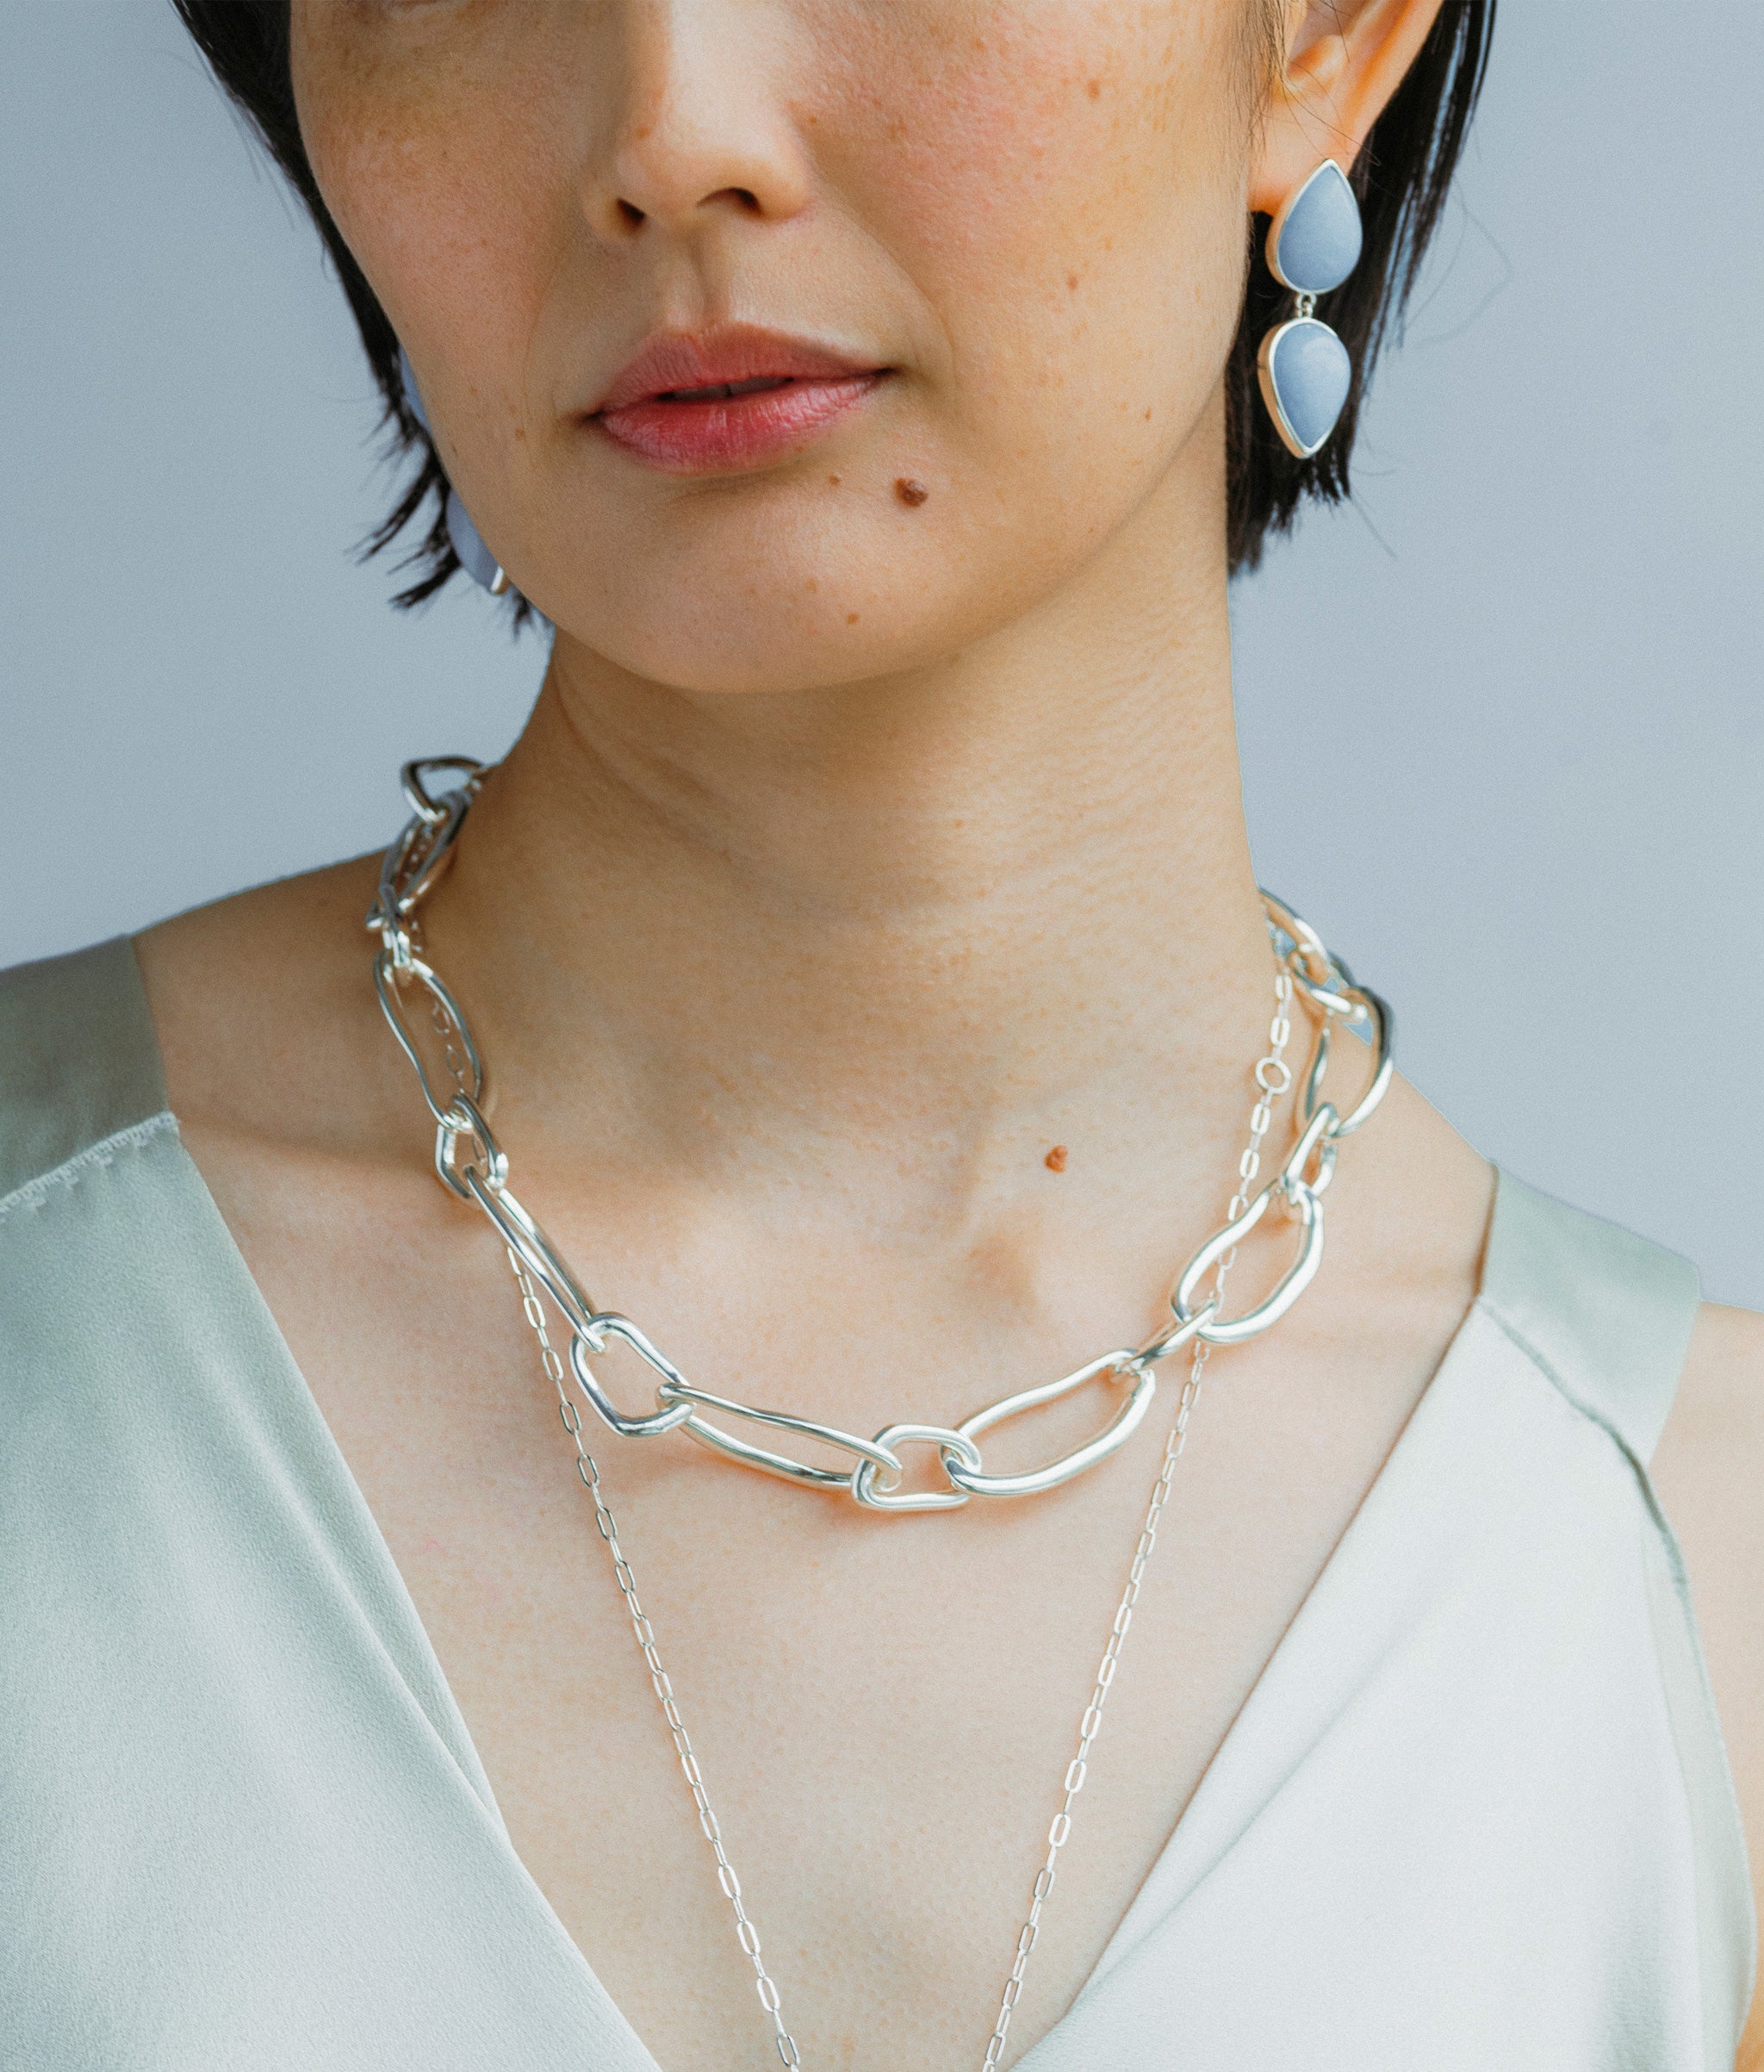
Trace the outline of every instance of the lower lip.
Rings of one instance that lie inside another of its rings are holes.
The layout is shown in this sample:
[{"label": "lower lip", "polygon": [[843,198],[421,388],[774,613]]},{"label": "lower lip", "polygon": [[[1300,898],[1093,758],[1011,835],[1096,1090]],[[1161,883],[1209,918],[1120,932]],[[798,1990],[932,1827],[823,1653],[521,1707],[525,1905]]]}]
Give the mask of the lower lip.
[{"label": "lower lip", "polygon": [[591,420],[612,444],[645,465],[679,474],[708,472],[756,464],[800,447],[866,398],[884,378],[879,370],[846,376],[798,377],[776,389],[737,396],[693,401],[668,401],[653,398],[597,414]]}]

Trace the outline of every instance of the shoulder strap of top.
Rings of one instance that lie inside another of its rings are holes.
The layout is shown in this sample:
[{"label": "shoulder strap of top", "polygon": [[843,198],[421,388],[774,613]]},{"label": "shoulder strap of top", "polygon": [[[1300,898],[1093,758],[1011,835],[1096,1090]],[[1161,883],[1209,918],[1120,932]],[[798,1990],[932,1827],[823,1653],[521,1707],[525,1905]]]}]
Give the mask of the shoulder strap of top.
[{"label": "shoulder strap of top", "polygon": [[1640,1465],[1648,1464],[1671,1407],[1699,1306],[1699,1285],[1695,1266],[1664,1248],[1525,1185],[1502,1171],[1499,1181],[1479,1299],[1529,1351],[1568,1400],[1611,1431]]},{"label": "shoulder strap of top", "polygon": [[167,1110],[167,1099],[158,1044],[130,939],[122,936],[75,953],[15,968],[0,974],[0,1198],[59,1167],[84,1150]]}]

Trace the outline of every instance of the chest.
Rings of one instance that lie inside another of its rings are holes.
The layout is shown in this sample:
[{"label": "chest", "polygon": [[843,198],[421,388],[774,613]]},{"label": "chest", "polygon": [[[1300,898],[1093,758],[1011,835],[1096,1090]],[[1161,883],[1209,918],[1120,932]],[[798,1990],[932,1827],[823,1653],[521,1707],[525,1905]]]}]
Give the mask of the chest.
[{"label": "chest", "polygon": [[[980,2062],[1131,1564],[1181,1378],[1171,1374],[1135,1441],[1093,1473],[1046,1496],[926,1515],[881,1516],[735,1468],[678,1436],[624,1441],[583,1417],[621,1546],[787,2020],[812,2063],[957,2067]],[[316,1221],[263,1188],[240,1190],[228,1218],[403,1576],[481,1758],[519,1857],[609,1992],[668,2072],[767,2060],[766,2026],[736,1926],[556,1404],[503,1256],[475,1226],[383,1203]],[[1307,1359],[1221,1359],[1201,1400],[1108,1698],[1011,2033],[1015,2050],[1046,2032],[1079,1989],[1175,1826],[1202,1770],[1379,1465],[1427,1374],[1417,1363],[1339,1361],[1314,1343]],[[781,1327],[773,1306],[707,1299],[684,1335],[705,1384],[869,1430],[900,1417],[950,1420],[1022,1377],[943,1372],[933,1331],[915,1348],[859,1328],[806,1268],[803,1299]],[[606,1377],[628,1406],[643,1400],[634,1374]],[[391,1254],[362,1239],[388,1228],[411,1233]],[[717,1347],[759,1347],[763,1361],[713,1360]]]}]

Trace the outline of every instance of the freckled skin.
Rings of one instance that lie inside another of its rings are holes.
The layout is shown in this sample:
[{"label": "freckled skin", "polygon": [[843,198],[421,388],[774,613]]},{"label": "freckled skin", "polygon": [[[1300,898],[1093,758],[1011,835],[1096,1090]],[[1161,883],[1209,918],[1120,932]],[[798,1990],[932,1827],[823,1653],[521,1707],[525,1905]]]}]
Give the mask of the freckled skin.
[{"label": "freckled skin", "polygon": [[[1332,84],[1318,98],[1250,72],[1251,0],[293,0],[301,119],[324,195],[414,361],[444,458],[493,551],[558,631],[535,714],[488,783],[425,926],[492,1060],[493,1121],[562,1249],[711,1385],[867,1433],[904,1413],[948,1422],[1165,1317],[1169,1275],[1240,1174],[1248,1061],[1269,1022],[1268,946],[1248,849],[1232,722],[1221,374],[1240,305],[1246,218],[1367,128],[1428,32],[1430,0],[1295,0]],[[761,2062],[752,1982],[721,1899],[496,1245],[428,1175],[424,1115],[372,1011],[360,924],[378,863],[368,858],[156,929],[139,946],[182,1130],[410,1584],[525,1864],[660,2063],[686,2072]],[[1146,1493],[1141,1454],[1024,1506],[891,1527],[668,1445],[612,1447],[604,1463],[807,2062],[868,2072],[978,2063]],[[1278,1334],[1234,1352],[1184,1483],[1010,2038],[1028,2048],[1072,2002],[1380,1465],[1472,1297],[1491,1175],[1399,1079],[1331,1191],[1329,1265]],[[806,333],[889,373],[826,435],[748,471],[687,479],[644,470],[584,422],[606,383],[649,333],[733,320]],[[1019,1435],[1023,1465],[1090,1435],[1102,1380]],[[1237,1269],[1247,1290],[1288,1236],[1264,1229]]]},{"label": "freckled skin", "polygon": [[[1220,89],[1242,72],[1241,0],[773,0],[686,10],[563,0],[478,0],[407,8],[347,0],[295,0],[292,45],[301,122],[322,191],[415,364],[450,474],[510,576],[556,625],[564,663],[576,644],[619,668],[693,691],[837,683],[935,659],[1005,625],[1125,526],[1161,522],[1152,504],[1215,437],[1216,394],[1244,269],[1248,96]],[[651,327],[747,318],[835,340],[896,370],[851,423],[761,473],[706,482],[651,475],[583,429],[581,414]],[[839,474],[938,482],[941,491],[904,546],[870,499],[825,501],[829,458]],[[693,159],[693,109],[711,91],[729,114],[711,156]],[[877,591],[861,640],[840,595]],[[1070,282],[1082,278],[1084,320],[1074,325]]]},{"label": "freckled skin", "polygon": [[[413,360],[444,459],[494,552],[558,631],[533,718],[488,784],[424,927],[491,1058],[491,1118],[562,1250],[711,1385],[867,1433],[905,1414],[946,1423],[1166,1317],[1169,1275],[1240,1176],[1248,1061],[1268,1026],[1270,970],[1233,753],[1221,376],[1241,305],[1247,208],[1276,206],[1329,148],[1350,159],[1430,31],[1433,0],[1278,0],[1295,41],[1270,78],[1251,65],[1262,0],[292,0],[297,106],[322,193]],[[670,2072],[769,2063],[753,1988],[497,1245],[432,1179],[423,1111],[372,1009],[361,918],[378,874],[370,857],[166,923],[137,943],[178,1125],[408,1584],[523,1861],[619,2007]],[[1152,1430],[1136,1455],[1035,1501],[889,1525],[662,1440],[599,1455],[806,2063],[874,2072],[978,2063],[1095,1664],[1145,1513]],[[1276,1335],[1231,1352],[1175,1504],[1010,2036],[1009,2063],[1072,2004],[1425,1386],[1474,1293],[1492,1175],[1400,1080],[1332,1186],[1328,1265]],[[648,334],[732,320],[807,333],[890,373],[825,436],[745,472],[687,479],[642,468],[584,419]],[[1756,1355],[1721,1321],[1698,1334],[1717,1389],[1659,1465],[1710,1627],[1717,1689],[1756,1689]],[[1102,1378],[1016,1437],[1023,1465],[1090,1435]],[[1171,1978],[1170,2029],[1135,2064],[1182,2062],[1184,1977]],[[1756,1821],[1764,1753],[1755,1726],[1730,1745]],[[1236,1270],[1245,1292],[1283,1252],[1264,1224]],[[935,485],[905,524],[898,482]]]}]

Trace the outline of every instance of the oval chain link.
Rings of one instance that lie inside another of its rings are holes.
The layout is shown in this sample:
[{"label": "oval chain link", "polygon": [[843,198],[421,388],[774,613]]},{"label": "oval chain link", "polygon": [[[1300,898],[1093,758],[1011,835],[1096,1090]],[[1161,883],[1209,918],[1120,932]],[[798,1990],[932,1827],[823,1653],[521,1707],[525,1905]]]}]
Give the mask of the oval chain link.
[{"label": "oval chain link", "polygon": [[[401,779],[414,814],[388,849],[368,924],[382,939],[373,976],[383,1017],[415,1073],[437,1127],[435,1161],[438,1179],[457,1197],[476,1204],[573,1330],[570,1363],[582,1392],[602,1421],[620,1437],[646,1437],[676,1429],[737,1464],[811,1489],[847,1494],[871,1511],[955,1509],[976,1495],[1003,1499],[1054,1489],[1114,1453],[1133,1435],[1156,1393],[1155,1364],[1184,1344],[1237,1344],[1271,1326],[1301,1295],[1320,1264],[1324,1229],[1321,1204],[1340,1137],[1358,1128],[1382,1097],[1392,1072],[1390,1011],[1358,986],[1304,921],[1270,894],[1262,895],[1283,955],[1270,1050],[1255,1066],[1252,1134],[1225,1225],[1194,1253],[1171,1291],[1171,1322],[1133,1351],[1113,1352],[1059,1379],[1024,1389],[972,1413],[953,1428],[903,1422],[865,1439],[815,1420],[750,1405],[694,1388],[634,1326],[595,1312],[566,1263],[508,1185],[508,1162],[483,1113],[486,1068],[458,1001],[424,955],[417,908],[446,868],[483,775],[468,758],[442,757],[407,764]],[[1014,1473],[988,1472],[974,1443],[978,1434],[1065,1394],[1103,1372],[1119,1374],[1127,1394],[1100,1433],[1040,1468]],[[1269,1295],[1236,1318],[1220,1315],[1218,1272],[1277,1199],[1300,1223],[1297,1253]],[[1318,1018],[1314,1048],[1302,1088],[1303,1143],[1275,1180],[1252,1193],[1275,1103],[1292,1089],[1295,1077],[1285,1057],[1295,990]],[[607,1327],[624,1337],[659,1374],[654,1411],[629,1415],[618,1409],[586,1363],[587,1351],[600,1352]],[[1332,1022],[1371,1032],[1376,1052],[1372,1084],[1345,1119],[1320,1098]],[[821,1466],[736,1436],[701,1414],[704,1409],[792,1434],[854,1457],[850,1469]],[[438,1089],[403,1009],[404,988],[420,988],[456,1090],[445,1098]],[[945,1488],[905,1495],[892,1438],[936,1444]],[[429,782],[438,772],[456,775],[457,785],[436,795]],[[1196,1294],[1212,1275],[1214,1293],[1196,1307]]]},{"label": "oval chain link", "polygon": [[[1016,1495],[1055,1486],[1120,1447],[1141,1420],[1155,1388],[1154,1364],[1186,1343],[1191,1361],[1055,1814],[981,2069],[997,2072],[1100,1728],[1214,1344],[1235,1342],[1276,1321],[1314,1273],[1321,1247],[1321,1196],[1333,1167],[1336,1141],[1371,1113],[1391,1077],[1391,1016],[1382,999],[1357,987],[1297,916],[1264,893],[1270,920],[1292,943],[1277,974],[1269,1049],[1253,1070],[1258,1093],[1225,1225],[1189,1262],[1171,1295],[1173,1322],[1135,1351],[1109,1353],[1057,1381],[1020,1391],[973,1414],[957,1428],[897,1423],[866,1442],[829,1427],[693,1390],[628,1319],[595,1311],[561,1257],[506,1187],[506,1160],[481,1113],[484,1068],[456,1000],[423,959],[413,908],[440,876],[482,774],[468,758],[441,758],[405,766],[404,786],[416,814],[388,852],[369,926],[383,938],[374,975],[382,1010],[438,1120],[436,1170],[450,1191],[477,1202],[503,1239],[528,1324],[534,1332],[628,1615],[707,1842],[783,2066],[792,2072],[804,2062],[787,2024],[667,1672],[547,1324],[541,1285],[573,1330],[570,1362],[579,1387],[612,1430],[642,1435],[681,1424],[695,1437],[751,1465],[816,1486],[845,1488],[870,1509],[957,1508],[975,1494]],[[1301,1101],[1304,1126],[1280,1174],[1252,1196],[1274,1105],[1294,1085],[1285,1057],[1295,986],[1322,1017],[1376,1021],[1374,1082],[1344,1125],[1320,1094],[1327,1061],[1328,1020],[1321,1019]],[[1059,1397],[1105,1372],[1130,1381],[1129,1399],[1101,1434],[1044,1469],[1015,1476],[986,1476],[973,1437],[1009,1417]],[[1235,1320],[1221,1320],[1223,1291],[1242,1239],[1277,1196],[1299,1216],[1304,1235],[1300,1257],[1261,1304]],[[662,1372],[656,1416],[629,1420],[616,1412],[586,1367],[584,1347],[600,1352],[609,1332],[622,1337]],[[815,1468],[736,1440],[698,1418],[694,1404],[802,1434],[860,1455],[848,1475]],[[407,974],[424,986],[457,1096],[442,1108],[399,1010],[398,985]],[[893,1442],[935,1445],[950,1490],[895,1496],[902,1471]],[[465,772],[463,789],[433,800],[424,780],[436,768]],[[457,1161],[461,1137],[475,1145],[476,1160]],[[1189,1304],[1210,1269],[1211,1286],[1197,1310]]]},{"label": "oval chain link", "polygon": [[[1180,1342],[1192,1341],[1191,1366],[1165,1445],[1127,1577],[1080,1726],[1077,1748],[1063,1777],[1061,1803],[1047,1831],[1047,1845],[983,2062],[982,2072],[997,2072],[1064,1849],[1115,1675],[1199,1395],[1212,1342],[1197,1333],[1196,1323],[1218,1311],[1235,1248],[1215,1261],[1212,1287],[1196,1319],[1180,1327]],[[673,1687],[661,1661],[652,1624],[644,1614],[577,1409],[565,1385],[563,1366],[551,1341],[540,1296],[520,1255],[510,1245],[506,1254],[521,1293],[524,1314],[539,1344],[542,1365],[558,1397],[562,1421],[575,1447],[579,1476],[593,1503],[595,1519],[703,1832],[715,1855],[719,1887],[731,1905],[741,1948],[754,1967],[757,1993],[773,2031],[774,2045],[785,2068],[801,2068],[800,2051],[782,2016],[781,1994],[764,1967],[760,1933],[745,1907],[742,1888],[729,1857]],[[1290,1035],[1291,978],[1283,969],[1276,980],[1276,1009],[1270,1028],[1270,1051],[1255,1074],[1262,1094],[1252,1111],[1250,1143],[1240,1160],[1234,1208],[1259,1171],[1262,1145],[1272,1120],[1264,1065],[1277,1065]],[[1179,1340],[1171,1339],[1155,1353],[1109,1354],[1060,1381],[1022,1394],[1039,1402],[1053,1400],[1101,1372],[1164,1356]],[[911,1439],[938,1445],[951,1479],[971,1472],[952,1452],[968,1434],[929,1427],[887,1427],[881,1440]],[[803,1422],[748,1411],[742,1407],[665,1382],[662,1391],[795,1428]],[[966,1502],[966,1495],[932,1495],[888,1503],[873,1495],[860,1498],[877,1508],[944,1508]],[[875,1453],[848,1435],[818,1427],[817,1433],[866,1453],[860,1474],[875,1466]],[[1301,1153],[1316,1135],[1308,1130],[1287,1163],[1302,1167]],[[992,1407],[1000,1416],[1022,1406],[1018,1397]],[[984,1411],[967,1422],[984,1430]]]},{"label": "oval chain link", "polygon": [[[997,2017],[983,2059],[982,2072],[997,2072],[1029,1961],[1039,1938],[1042,1913],[1056,1882],[1059,1853],[1071,1836],[1074,1805],[1088,1777],[1090,1760],[1156,1540],[1214,1343],[1199,1327],[1221,1308],[1225,1283],[1237,1259],[1234,1244],[1214,1258],[1209,1294],[1195,1317],[1177,1328],[1192,1345],[1189,1369],[1165,1446],[1129,1570],[1078,1733],[1076,1751],[1063,1779],[1061,1801],[1047,1831],[1046,1851],[1032,1888],[1029,1908],[1020,1931]],[[1293,1083],[1283,1054],[1291,1036],[1292,969],[1283,966],[1276,976],[1276,1009],[1269,1030],[1270,1048],[1255,1070],[1258,1098],[1252,1109],[1250,1142],[1239,1160],[1238,1184],[1227,1209],[1227,1229],[1233,1228],[1248,1205],[1247,1190],[1260,1175],[1262,1147],[1273,1121],[1271,1101]]]},{"label": "oval chain link", "polygon": [[521,1295],[524,1314],[538,1342],[543,1369],[557,1394],[562,1421],[575,1447],[578,1475],[593,1502],[597,1528],[603,1540],[655,1696],[672,1738],[676,1758],[691,1793],[701,1832],[714,1852],[719,1886],[733,1911],[740,1946],[754,1969],[757,1994],[772,2025],[780,2061],[786,2069],[802,2066],[798,2046],[783,2019],[780,1992],[764,1966],[760,1933],[746,1910],[741,1882],[730,1862],[670,1679],[662,1664],[652,1625],[643,1610],[632,1570],[621,1546],[614,1517],[606,1498],[597,1465],[583,1438],[581,1414],[568,1391],[562,1362],[552,1343],[538,1290],[520,1255],[510,1245],[506,1251]]}]

